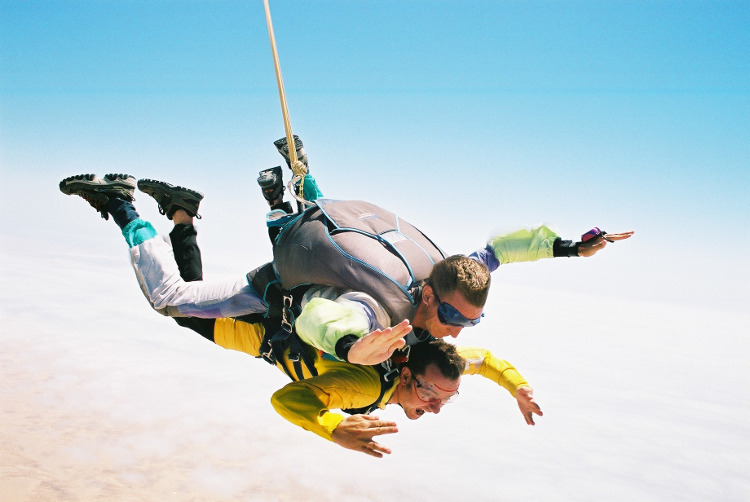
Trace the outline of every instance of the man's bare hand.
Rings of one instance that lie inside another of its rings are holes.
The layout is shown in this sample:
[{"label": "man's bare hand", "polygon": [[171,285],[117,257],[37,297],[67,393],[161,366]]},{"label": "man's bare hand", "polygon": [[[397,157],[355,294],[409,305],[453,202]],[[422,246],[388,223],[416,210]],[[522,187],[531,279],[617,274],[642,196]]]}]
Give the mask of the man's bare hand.
[{"label": "man's bare hand", "polygon": [[375,457],[382,458],[384,454],[390,454],[391,450],[380,445],[372,439],[375,436],[386,434],[392,434],[398,432],[397,425],[395,422],[387,421],[382,421],[375,417],[367,415],[352,415],[344,419],[334,430],[332,436],[332,440],[337,444],[343,447],[357,451],[360,451]]},{"label": "man's bare hand", "polygon": [[630,238],[634,233],[634,231],[614,234],[611,233],[601,234],[584,242],[580,242],[578,245],[578,256],[583,257],[588,257],[592,256],[605,247],[609,243]]},{"label": "man's bare hand", "polygon": [[533,393],[533,389],[529,387],[519,387],[516,391],[516,397],[520,411],[521,411],[528,425],[535,425],[533,414],[540,416],[544,416],[539,406],[534,399]]},{"label": "man's bare hand", "polygon": [[361,365],[375,365],[387,360],[392,355],[395,350],[404,347],[405,343],[404,337],[413,329],[407,319],[395,326],[380,330],[376,330],[364,336],[352,345],[349,351],[347,358],[348,362]]}]

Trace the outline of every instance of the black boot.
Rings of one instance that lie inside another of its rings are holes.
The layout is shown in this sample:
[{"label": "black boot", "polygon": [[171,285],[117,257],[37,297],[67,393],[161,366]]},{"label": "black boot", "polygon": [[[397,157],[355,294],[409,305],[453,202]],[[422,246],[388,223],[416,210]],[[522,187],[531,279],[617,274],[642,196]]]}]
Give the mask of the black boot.
[{"label": "black boot", "polygon": [[[279,152],[284,158],[288,166],[291,167],[289,154],[289,150],[286,136],[273,142]],[[297,135],[294,135],[294,139],[297,156],[297,159],[304,164],[309,171],[308,159],[305,152],[303,143]]]},{"label": "black boot", "polygon": [[280,209],[289,214],[294,213],[290,203],[283,201],[283,194],[285,190],[280,166],[260,171],[258,181],[264,196],[272,210]]}]

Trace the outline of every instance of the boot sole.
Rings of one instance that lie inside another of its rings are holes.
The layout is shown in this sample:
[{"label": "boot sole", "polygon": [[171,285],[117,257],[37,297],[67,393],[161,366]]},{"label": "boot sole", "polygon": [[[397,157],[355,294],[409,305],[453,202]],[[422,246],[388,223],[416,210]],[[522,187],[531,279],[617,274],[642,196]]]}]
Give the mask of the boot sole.
[{"label": "boot sole", "polygon": [[123,190],[130,192],[135,189],[135,178],[126,174],[106,174],[103,179],[107,183],[100,183],[96,175],[92,174],[82,174],[68,177],[62,180],[59,185],[61,192],[67,195],[72,195],[82,188],[98,193],[106,193],[114,191],[121,195]]},{"label": "boot sole", "polygon": [[179,186],[174,186],[168,183],[156,180],[147,179],[143,179],[138,181],[137,185],[139,190],[149,195],[158,200],[156,195],[165,195],[172,198],[188,201],[192,200],[196,202],[200,202],[204,196],[203,194],[194,190]]}]

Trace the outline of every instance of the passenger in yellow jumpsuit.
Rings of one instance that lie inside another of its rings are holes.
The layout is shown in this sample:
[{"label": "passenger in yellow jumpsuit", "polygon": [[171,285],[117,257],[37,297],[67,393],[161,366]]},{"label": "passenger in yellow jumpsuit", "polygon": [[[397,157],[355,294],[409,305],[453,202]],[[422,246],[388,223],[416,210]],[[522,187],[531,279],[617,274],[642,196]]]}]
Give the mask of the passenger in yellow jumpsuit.
[{"label": "passenger in yellow jumpsuit", "polygon": [[[379,457],[391,451],[373,440],[374,436],[397,432],[396,423],[361,414],[346,417],[332,410],[362,408],[372,404],[380,397],[381,386],[379,374],[373,366],[360,366],[323,357],[320,352],[305,345],[319,375],[314,377],[305,369],[305,378],[288,384],[273,394],[271,401],[277,412],[292,423],[345,447]],[[458,393],[460,374],[479,374],[499,384],[515,396],[525,417],[532,425],[531,413],[542,414],[533,399],[533,393],[525,380],[512,365],[493,356],[487,349],[456,347],[438,339],[412,346],[409,361],[402,366],[393,386],[383,395],[378,404],[381,409],[390,404],[400,405],[409,419],[417,419],[425,413],[438,413],[447,402]],[[224,318],[215,320],[212,336],[215,343],[228,349],[239,350],[258,358],[265,329],[262,324]],[[276,361],[278,367],[295,375],[287,352]],[[440,370],[440,366],[449,366],[448,376]],[[213,320],[195,319],[201,323],[213,323]],[[445,359],[448,363],[436,364]]]}]

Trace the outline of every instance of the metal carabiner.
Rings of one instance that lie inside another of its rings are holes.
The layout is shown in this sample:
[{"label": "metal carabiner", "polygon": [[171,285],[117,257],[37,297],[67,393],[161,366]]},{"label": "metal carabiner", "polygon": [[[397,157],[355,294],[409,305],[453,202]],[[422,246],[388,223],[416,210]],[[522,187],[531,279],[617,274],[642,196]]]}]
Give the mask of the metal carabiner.
[{"label": "metal carabiner", "polygon": [[285,330],[288,333],[292,333],[292,326],[293,318],[291,321],[288,317],[293,317],[291,309],[293,302],[293,297],[290,295],[285,295],[283,298],[283,304],[282,313],[281,328]]}]

